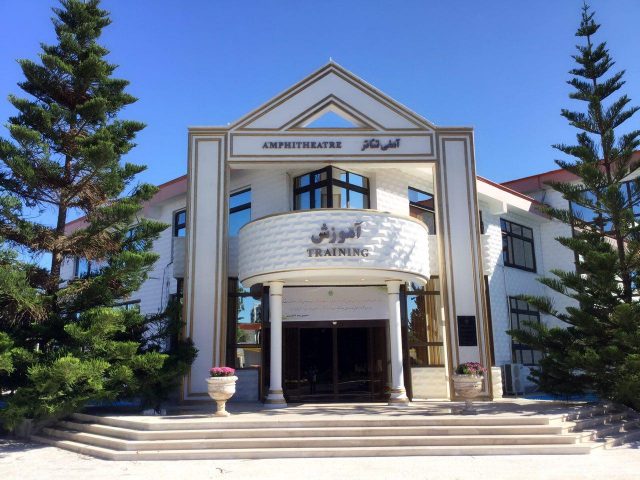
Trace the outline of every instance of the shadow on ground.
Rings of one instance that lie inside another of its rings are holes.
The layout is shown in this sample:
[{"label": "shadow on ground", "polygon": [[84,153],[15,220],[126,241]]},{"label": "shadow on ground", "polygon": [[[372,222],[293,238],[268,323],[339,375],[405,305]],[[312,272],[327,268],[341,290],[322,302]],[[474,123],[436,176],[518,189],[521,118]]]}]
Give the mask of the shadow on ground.
[{"label": "shadow on ground", "polygon": [[4,434],[0,434],[0,459],[10,454],[45,448],[48,446],[39,444],[28,442],[23,441]]}]

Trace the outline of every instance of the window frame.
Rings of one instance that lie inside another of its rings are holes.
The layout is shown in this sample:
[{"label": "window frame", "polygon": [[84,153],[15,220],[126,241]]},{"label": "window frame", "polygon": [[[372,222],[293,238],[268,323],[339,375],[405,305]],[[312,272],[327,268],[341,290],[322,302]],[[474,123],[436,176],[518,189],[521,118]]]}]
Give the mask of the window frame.
[{"label": "window frame", "polygon": [[256,299],[251,290],[237,291],[240,284],[238,277],[228,277],[228,288],[227,295],[228,299],[227,306],[227,336],[226,345],[227,349],[226,356],[226,364],[237,369],[255,369],[255,367],[236,367],[237,352],[239,348],[259,348],[262,356],[263,346],[263,336],[266,325],[264,321],[264,303],[263,296],[260,298],[261,312],[260,332],[256,335],[257,339],[257,343],[238,343],[236,338],[238,321],[236,311],[238,300],[244,297],[250,297]]},{"label": "window frame", "polygon": [[[174,212],[173,217],[173,237],[186,237],[186,228],[187,218],[186,209],[181,209]],[[178,218],[180,214],[184,214],[184,222],[179,223]],[[179,230],[184,230],[184,235],[179,235]]]},{"label": "window frame", "polygon": [[[541,323],[540,312],[529,304],[529,303],[512,296],[508,296],[509,310],[509,324],[511,330],[521,329],[521,323],[520,316],[522,315],[533,316],[537,318],[537,322]],[[512,359],[513,363],[519,363],[526,366],[538,366],[534,359],[534,352],[540,352],[527,345],[515,342],[512,336],[511,340],[512,346]],[[518,361],[518,357],[515,352],[519,352],[520,360],[524,359],[524,352],[529,352],[532,363],[527,363]],[[520,309],[517,302],[524,302],[527,306],[526,310]],[[516,315],[517,328],[514,328],[513,321],[513,315]],[[515,307],[513,306],[515,301]]]},{"label": "window frame", "polygon": [[137,308],[140,309],[141,304],[141,300],[139,299],[135,299],[133,300],[129,300],[121,302],[115,304],[114,307],[119,308],[126,310],[129,310],[133,308]]},{"label": "window frame", "polygon": [[[231,216],[236,213],[247,210],[249,210],[249,221],[251,221],[251,214],[252,200],[250,195],[249,201],[234,207],[229,207],[228,214],[227,224],[228,230],[228,235],[231,236]],[[244,194],[248,192],[251,194],[252,190],[250,186],[239,189],[229,194],[229,205],[231,205],[231,199],[235,196]]]},{"label": "window frame", "polygon": [[[437,232],[437,225],[435,207],[435,195],[431,193],[427,192],[411,186],[407,186],[407,194],[409,201],[409,208],[415,208],[419,210],[433,214],[433,232],[429,232],[430,235],[435,235]],[[417,202],[412,201],[410,194],[411,191],[425,195],[430,196],[434,203],[434,207],[430,208]]]},{"label": "window frame", "polygon": [[[356,192],[366,196],[366,205],[363,205],[362,209],[369,209],[371,204],[370,193],[370,182],[368,177],[332,166],[328,166],[321,169],[304,173],[293,178],[293,211],[305,210],[296,208],[298,196],[306,192],[310,192],[309,205],[309,210],[324,208],[330,209],[343,207],[334,207],[333,202],[333,193],[334,187],[345,189],[347,197],[347,208],[349,208],[350,198],[351,192]],[[327,207],[315,206],[315,197],[314,192],[326,187],[327,197]],[[362,187],[349,182],[349,175],[353,174],[363,178],[366,182],[367,187]],[[296,187],[298,179],[308,175],[310,180],[307,185]],[[346,181],[341,180],[333,176],[334,169],[346,173]],[[315,176],[323,173],[327,174],[325,178],[315,182]]]},{"label": "window frame", "polygon": [[[443,363],[420,365],[410,365],[410,368],[437,368],[445,366],[446,360],[444,353],[444,340],[440,341],[422,341],[420,345],[412,344],[409,335],[410,331],[409,326],[410,322],[409,313],[409,302],[411,297],[423,297],[423,301],[426,302],[426,297],[435,297],[439,299],[435,301],[442,302],[440,278],[434,275],[431,280],[437,280],[437,289],[427,291],[426,287],[420,287],[412,283],[403,285],[401,289],[401,300],[400,304],[401,310],[401,317],[403,322],[407,328],[407,336],[406,345],[407,353],[413,348],[426,348],[427,353],[430,348],[440,348],[440,356],[442,357]],[[428,323],[424,325],[428,330]],[[437,317],[435,321],[440,321]]]},{"label": "window frame", "polygon": [[[76,256],[74,259],[73,278],[76,279],[91,275],[92,266],[92,262],[83,257]],[[87,269],[86,274],[80,275],[79,274],[79,269],[80,261],[84,259],[87,263]]]},{"label": "window frame", "polygon": [[[502,249],[503,262],[504,266],[518,269],[533,273],[537,273],[537,265],[535,248],[534,233],[533,228],[515,222],[504,218],[500,218],[501,233],[503,246]],[[530,244],[533,267],[532,268],[509,261],[509,245],[511,245],[511,250],[513,250],[513,240],[509,241],[510,238],[522,241]],[[506,223],[531,231],[531,238],[528,238],[523,235],[513,233],[511,226],[507,232],[504,226]]]}]

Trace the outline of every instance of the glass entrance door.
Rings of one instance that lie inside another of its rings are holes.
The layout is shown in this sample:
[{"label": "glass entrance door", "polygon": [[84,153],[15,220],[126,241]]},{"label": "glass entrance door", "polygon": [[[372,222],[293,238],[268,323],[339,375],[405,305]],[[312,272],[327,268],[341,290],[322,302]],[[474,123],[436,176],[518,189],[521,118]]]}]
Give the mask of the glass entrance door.
[{"label": "glass entrance door", "polygon": [[385,387],[387,383],[386,321],[349,321],[345,322],[292,322],[284,325],[284,395],[290,402],[303,401],[326,402],[337,401],[372,401],[385,399]]}]

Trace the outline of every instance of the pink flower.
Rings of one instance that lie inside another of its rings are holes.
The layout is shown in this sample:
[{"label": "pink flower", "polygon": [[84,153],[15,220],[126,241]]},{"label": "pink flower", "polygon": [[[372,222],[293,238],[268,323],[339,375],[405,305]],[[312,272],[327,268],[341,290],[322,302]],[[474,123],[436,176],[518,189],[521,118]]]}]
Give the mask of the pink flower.
[{"label": "pink flower", "polygon": [[215,367],[210,369],[210,376],[213,377],[220,377],[233,376],[235,373],[235,369],[228,367],[224,366],[226,367]]},{"label": "pink flower", "polygon": [[477,362],[466,362],[458,366],[456,370],[456,374],[466,375],[470,375],[483,376],[487,370],[484,366]]}]

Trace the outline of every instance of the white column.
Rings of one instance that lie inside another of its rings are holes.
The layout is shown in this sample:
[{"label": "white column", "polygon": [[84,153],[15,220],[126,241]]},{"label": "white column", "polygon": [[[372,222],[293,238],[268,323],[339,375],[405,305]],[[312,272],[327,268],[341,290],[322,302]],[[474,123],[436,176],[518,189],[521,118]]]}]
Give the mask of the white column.
[{"label": "white column", "polygon": [[269,310],[270,332],[270,383],[267,397],[265,401],[265,406],[269,408],[279,408],[286,407],[287,405],[283,395],[282,384],[282,304],[283,282],[275,281],[269,283]]},{"label": "white column", "polygon": [[400,304],[399,292],[401,281],[387,281],[388,300],[389,310],[389,337],[391,364],[391,377],[392,381],[389,405],[402,405],[409,403],[404,384],[403,359],[402,350]]}]

